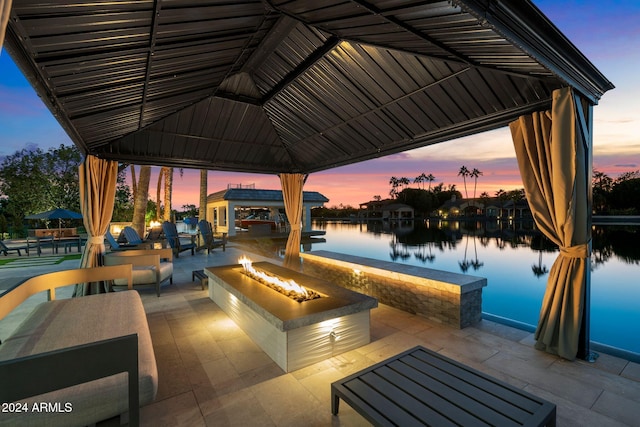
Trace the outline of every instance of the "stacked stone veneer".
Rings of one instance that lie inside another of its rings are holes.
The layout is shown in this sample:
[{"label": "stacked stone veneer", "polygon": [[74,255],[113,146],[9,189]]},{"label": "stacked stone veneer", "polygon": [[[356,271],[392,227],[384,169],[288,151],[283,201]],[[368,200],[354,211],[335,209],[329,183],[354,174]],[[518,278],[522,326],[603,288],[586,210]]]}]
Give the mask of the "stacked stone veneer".
[{"label": "stacked stone veneer", "polygon": [[313,251],[302,254],[304,273],[325,280],[342,287],[377,298],[379,302],[445,324],[460,328],[471,326],[481,320],[482,306],[482,289],[487,283],[486,279],[472,276],[413,266],[406,265],[326,251]]}]

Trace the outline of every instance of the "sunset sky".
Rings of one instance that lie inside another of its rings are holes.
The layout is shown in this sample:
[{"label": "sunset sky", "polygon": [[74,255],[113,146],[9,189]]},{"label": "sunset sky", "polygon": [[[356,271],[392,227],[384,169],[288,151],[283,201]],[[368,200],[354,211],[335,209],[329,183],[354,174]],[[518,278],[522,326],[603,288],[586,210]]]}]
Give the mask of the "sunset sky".
[{"label": "sunset sky", "polygon": [[[594,110],[594,168],[614,178],[623,172],[640,169],[640,81],[637,76],[640,67],[640,0],[585,1],[533,0],[550,19],[617,88],[605,94]],[[414,178],[422,173],[433,174],[436,178],[435,183],[455,184],[464,195],[463,179],[457,175],[461,165],[480,170],[484,174],[478,179],[476,195],[484,191],[493,196],[498,189],[508,190],[522,187],[509,130],[505,128],[456,140],[310,175],[304,189],[318,191],[330,199],[328,206],[347,205],[357,206],[377,195],[387,197],[390,189],[389,180],[391,176]],[[64,144],[71,145],[71,141],[15,66],[7,53],[3,50],[0,57],[0,156],[12,154],[23,148],[38,146],[44,150]],[[255,184],[256,188],[278,189],[279,181],[277,176],[209,171],[209,193],[226,188],[227,184]],[[173,208],[179,210],[186,204],[198,205],[199,171],[185,170],[181,178],[177,172],[174,179]],[[469,196],[473,195],[473,182],[467,182]],[[155,188],[156,172],[152,177],[151,188]]]}]

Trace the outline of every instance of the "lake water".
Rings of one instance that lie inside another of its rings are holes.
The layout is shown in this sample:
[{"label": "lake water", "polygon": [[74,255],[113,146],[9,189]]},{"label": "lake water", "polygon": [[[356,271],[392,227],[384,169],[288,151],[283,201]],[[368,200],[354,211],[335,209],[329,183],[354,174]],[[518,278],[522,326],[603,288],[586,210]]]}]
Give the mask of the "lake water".
[{"label": "lake water", "polygon": [[[549,241],[534,230],[532,223],[499,224],[495,222],[441,222],[437,221],[396,224],[380,221],[359,223],[328,221],[314,221],[313,229],[326,231],[326,242],[303,246],[303,250],[325,250],[461,273],[487,278],[488,284],[483,290],[483,312],[492,318],[530,330],[535,330],[549,272],[559,250]],[[640,226],[608,226],[593,227],[593,248],[591,278],[591,339],[595,344],[594,349],[603,348],[598,344],[632,353],[632,359],[640,358],[640,237]]]}]

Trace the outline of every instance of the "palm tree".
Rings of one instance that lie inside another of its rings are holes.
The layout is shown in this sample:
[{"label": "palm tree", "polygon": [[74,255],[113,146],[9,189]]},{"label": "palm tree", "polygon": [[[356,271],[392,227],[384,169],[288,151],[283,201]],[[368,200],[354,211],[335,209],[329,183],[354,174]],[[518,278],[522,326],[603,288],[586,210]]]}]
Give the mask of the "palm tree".
[{"label": "palm tree", "polygon": [[161,167],[161,168],[159,172],[156,191],[156,216],[155,220],[159,222],[160,222],[161,218],[162,218],[161,205],[161,200],[162,180],[164,175],[165,169],[165,167]]},{"label": "palm tree", "polygon": [[[145,229],[145,217],[148,199],[148,193],[151,171],[151,166],[141,166],[140,168],[139,179],[134,186],[135,190],[134,195],[134,208],[132,222],[132,227],[137,231],[139,235],[143,236]],[[135,182],[135,170],[132,164],[131,171],[132,169],[132,182]]]},{"label": "palm tree", "polygon": [[458,262],[460,268],[463,273],[464,273],[468,270],[471,265],[471,263],[467,258],[467,254],[469,239],[469,235],[465,233],[465,241],[464,258],[463,260]]},{"label": "palm tree", "polygon": [[483,173],[476,168],[475,168],[470,172],[469,176],[473,177],[474,179],[474,186],[473,197],[475,200],[476,189],[477,185],[477,181],[478,177],[483,175]]},{"label": "palm tree", "polygon": [[482,192],[479,197],[480,199],[482,204],[482,208],[485,216],[487,215],[487,211],[486,211],[488,203],[489,203],[490,199],[490,198],[489,194],[485,191],[486,192]]},{"label": "palm tree", "polygon": [[477,238],[474,234],[473,238],[474,250],[474,254],[475,256],[473,261],[471,261],[471,265],[474,271],[480,269],[484,264],[483,262],[479,261],[478,256],[476,244],[476,240]]},{"label": "palm tree", "polygon": [[503,216],[503,211],[505,202],[509,199],[509,195],[508,194],[505,190],[501,189],[497,190],[499,191],[496,191],[495,195],[498,199],[500,203],[500,216]]},{"label": "palm tree", "polygon": [[458,176],[462,176],[465,190],[465,198],[468,198],[468,194],[466,184],[466,177],[470,175],[470,171],[468,170],[466,166],[463,165],[460,169],[458,173]]},{"label": "palm tree", "polygon": [[162,168],[165,169],[164,184],[164,217],[163,215],[165,221],[171,221],[171,212],[172,214],[171,205],[172,195],[173,173],[173,168]]},{"label": "palm tree", "polygon": [[137,190],[137,183],[136,176],[135,167],[132,163],[130,166],[130,168],[132,179],[132,192],[134,198]]},{"label": "palm tree", "polygon": [[407,186],[409,185],[411,181],[406,177],[402,177],[398,179],[399,184],[403,187],[402,188],[401,194],[403,195],[403,198],[406,202],[406,194],[402,192],[405,190],[405,186]]},{"label": "palm tree", "polygon": [[398,179],[399,184],[403,187],[403,191],[404,189],[406,188],[404,187],[409,185],[411,181],[406,177],[402,177]]},{"label": "palm tree", "polygon": [[[419,185],[420,188],[420,184],[423,184],[426,178],[426,176],[423,172],[422,174],[416,177],[413,182]],[[423,188],[423,185],[422,186]]]},{"label": "palm tree", "polygon": [[546,266],[542,264],[542,249],[541,251],[540,249],[539,254],[538,264],[533,264],[531,268],[532,268],[533,273],[536,277],[540,277],[548,273],[549,272]]},{"label": "palm tree", "polygon": [[[173,168],[169,167],[161,167],[158,178],[156,196],[157,209],[156,216],[156,220],[159,221],[162,219],[166,221],[171,221],[171,206],[172,194],[173,172]],[[161,190],[164,189],[164,197],[163,204],[161,204]],[[163,206],[163,209],[161,213],[161,206]]]},{"label": "palm tree", "polygon": [[[199,207],[198,220],[207,220],[206,215],[207,191],[207,187],[208,171],[205,169],[200,169],[200,180],[199,203]],[[199,232],[199,245],[204,245],[204,241],[203,237]],[[213,224],[214,232],[215,230],[215,224]]]},{"label": "palm tree", "polygon": [[394,176],[393,175],[390,179],[389,183],[392,187],[389,194],[393,197],[397,197],[398,192],[397,189],[399,182],[398,178]]},{"label": "palm tree", "polygon": [[430,174],[426,176],[426,179],[429,183],[429,191],[431,191],[431,183],[437,178],[432,174]]},{"label": "palm tree", "polygon": [[199,202],[200,200],[199,207],[199,220],[203,220],[207,219],[206,214],[207,193],[208,181],[208,171],[205,169],[200,169],[200,181]]}]

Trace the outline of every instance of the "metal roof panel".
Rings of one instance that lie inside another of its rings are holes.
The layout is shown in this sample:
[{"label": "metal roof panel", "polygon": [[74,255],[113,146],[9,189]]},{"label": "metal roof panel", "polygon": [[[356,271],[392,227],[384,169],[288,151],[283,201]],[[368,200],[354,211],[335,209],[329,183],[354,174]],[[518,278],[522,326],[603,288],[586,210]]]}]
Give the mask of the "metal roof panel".
[{"label": "metal roof panel", "polygon": [[613,86],[529,0],[513,2],[406,0],[215,0],[97,1],[14,0],[5,42],[7,50],[78,147],[84,152],[132,163],[269,173],[313,172],[423,146],[501,126],[527,112],[550,107],[552,90],[571,84],[591,104]]}]

